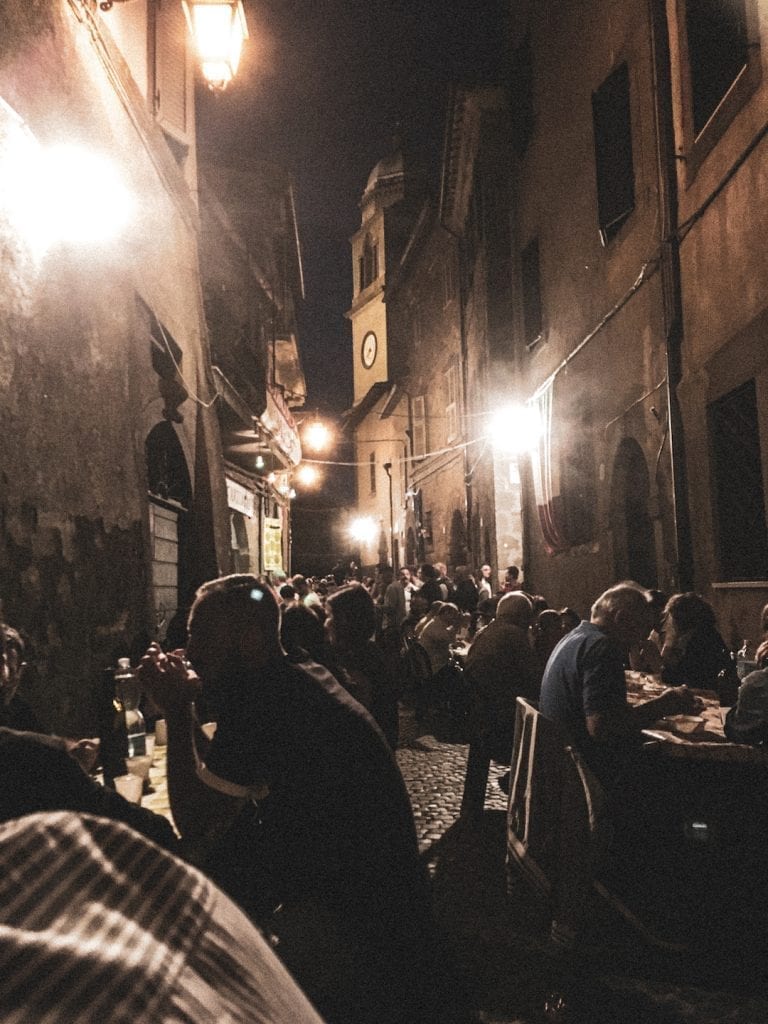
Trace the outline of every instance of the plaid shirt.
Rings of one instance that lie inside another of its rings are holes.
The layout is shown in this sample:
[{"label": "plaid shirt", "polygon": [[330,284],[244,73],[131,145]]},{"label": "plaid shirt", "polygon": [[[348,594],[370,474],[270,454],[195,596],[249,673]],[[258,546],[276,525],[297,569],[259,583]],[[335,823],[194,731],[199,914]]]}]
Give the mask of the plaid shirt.
[{"label": "plaid shirt", "polygon": [[179,1024],[183,1022],[322,1024],[312,1008],[262,937],[228,898],[202,875],[119,822],[65,812],[34,814],[0,825],[0,1019],[6,1024],[66,1024],[72,1022]]}]

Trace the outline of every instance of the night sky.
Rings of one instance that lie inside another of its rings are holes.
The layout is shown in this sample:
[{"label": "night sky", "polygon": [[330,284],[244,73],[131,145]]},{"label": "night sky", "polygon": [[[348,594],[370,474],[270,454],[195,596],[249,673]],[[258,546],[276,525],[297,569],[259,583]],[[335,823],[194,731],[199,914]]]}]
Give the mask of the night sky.
[{"label": "night sky", "polygon": [[198,98],[199,145],[233,163],[241,154],[282,164],[295,177],[307,299],[300,315],[300,344],[309,391],[307,408],[339,412],[351,403],[350,327],[344,315],[351,302],[351,263],[348,239],[360,224],[359,199],[374,163],[391,150],[395,127],[399,124],[421,157],[433,163],[440,148],[444,101],[450,79],[458,77],[488,77],[499,67],[500,32],[498,11],[510,5],[501,0],[467,2],[427,0],[319,0],[244,0],[251,35],[235,83],[222,95],[201,91]]}]

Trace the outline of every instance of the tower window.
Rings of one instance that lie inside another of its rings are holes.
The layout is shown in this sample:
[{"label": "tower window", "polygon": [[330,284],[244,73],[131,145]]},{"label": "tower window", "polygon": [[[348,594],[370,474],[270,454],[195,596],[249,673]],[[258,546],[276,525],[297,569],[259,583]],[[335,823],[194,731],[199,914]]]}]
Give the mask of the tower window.
[{"label": "tower window", "polygon": [[369,472],[370,494],[375,496],[376,492],[376,460],[375,453],[371,452],[369,455]]},{"label": "tower window", "polygon": [[370,234],[367,234],[364,240],[362,253],[359,259],[359,268],[360,292],[368,286],[378,277],[378,244],[372,239]]}]

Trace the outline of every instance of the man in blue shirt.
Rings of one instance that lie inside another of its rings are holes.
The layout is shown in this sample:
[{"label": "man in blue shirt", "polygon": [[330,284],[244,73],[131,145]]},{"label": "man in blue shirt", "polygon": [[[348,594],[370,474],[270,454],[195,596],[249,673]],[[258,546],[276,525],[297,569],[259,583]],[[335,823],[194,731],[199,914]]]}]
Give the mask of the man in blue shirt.
[{"label": "man in blue shirt", "polygon": [[640,742],[640,731],[663,716],[691,712],[696,704],[693,694],[684,686],[669,689],[655,699],[635,707],[628,706],[624,671],[630,647],[647,636],[651,628],[652,611],[648,592],[635,583],[620,583],[604,592],[592,606],[590,622],[583,621],[560,641],[551,654],[543,675],[539,708],[542,714],[560,724],[601,782],[609,788]]}]

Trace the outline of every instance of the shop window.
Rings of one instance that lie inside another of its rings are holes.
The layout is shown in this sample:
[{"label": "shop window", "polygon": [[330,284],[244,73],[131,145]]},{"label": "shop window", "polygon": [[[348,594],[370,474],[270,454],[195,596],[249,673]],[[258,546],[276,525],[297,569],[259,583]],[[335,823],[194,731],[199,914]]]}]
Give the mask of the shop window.
[{"label": "shop window", "polygon": [[714,515],[721,581],[768,579],[768,537],[756,391],[753,379],[710,404],[708,413],[714,492]]},{"label": "shop window", "polygon": [[598,215],[601,240],[605,246],[618,232],[633,211],[635,203],[628,66],[624,62],[606,79],[592,97]]}]

